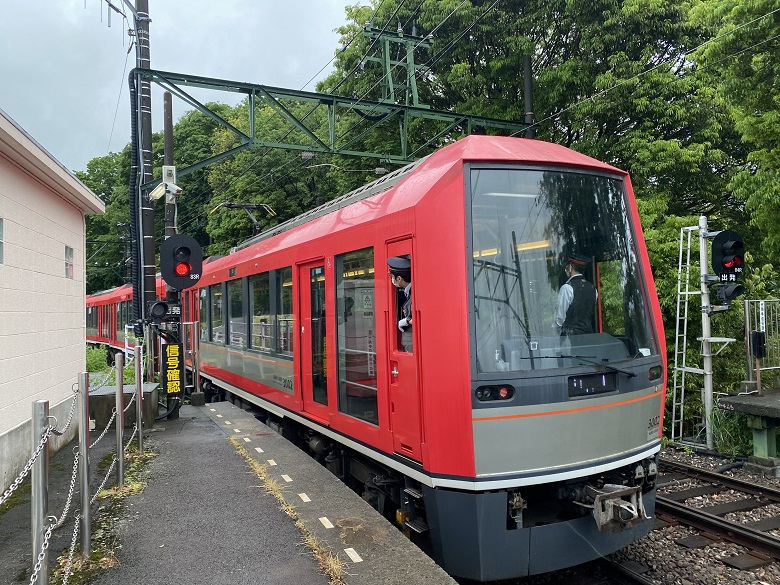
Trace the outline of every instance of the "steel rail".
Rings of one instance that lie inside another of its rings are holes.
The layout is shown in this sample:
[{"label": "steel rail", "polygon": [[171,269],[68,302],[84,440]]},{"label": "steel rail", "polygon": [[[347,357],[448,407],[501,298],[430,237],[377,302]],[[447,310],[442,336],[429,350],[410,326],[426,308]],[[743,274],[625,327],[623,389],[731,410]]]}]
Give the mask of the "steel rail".
[{"label": "steel rail", "polygon": [[656,513],[665,513],[680,520],[685,524],[703,531],[715,534],[725,534],[727,540],[771,557],[780,561],[780,539],[771,536],[761,531],[756,530],[745,525],[730,521],[701,510],[662,497],[656,496]]},{"label": "steel rail", "polygon": [[773,501],[780,502],[780,490],[766,486],[758,485],[742,480],[726,476],[720,473],[706,470],[693,466],[662,458],[659,458],[659,471],[676,471],[684,474],[693,479],[698,479],[708,481],[723,486],[723,487],[740,491],[754,495],[763,496]]}]

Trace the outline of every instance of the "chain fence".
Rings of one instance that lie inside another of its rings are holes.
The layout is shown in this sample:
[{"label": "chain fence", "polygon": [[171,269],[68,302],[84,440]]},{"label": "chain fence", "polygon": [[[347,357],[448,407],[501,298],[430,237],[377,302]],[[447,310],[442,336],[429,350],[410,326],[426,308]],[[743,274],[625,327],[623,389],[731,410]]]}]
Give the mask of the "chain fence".
[{"label": "chain fence", "polygon": [[[67,432],[73,420],[79,396],[82,396],[82,407],[87,415],[80,414],[80,418],[85,417],[89,427],[88,396],[105,385],[115,370],[115,365],[105,378],[93,387],[79,388],[80,384],[74,384],[74,394],[66,422],[62,429],[57,429],[57,419],[53,416],[45,416],[46,424],[29,460],[18,475],[0,497],[0,506],[7,503],[32,470],[33,483],[40,468],[35,467],[47,446],[52,435],[62,436]],[[74,458],[67,495],[63,511],[59,516],[47,515],[41,529],[40,549],[34,557],[34,563],[29,581],[30,585],[48,585],[48,549],[53,531],[63,526],[67,520],[71,509],[79,472],[83,471],[81,461],[86,462],[87,458],[83,458],[79,447],[73,447]],[[74,526],[67,561],[63,568],[63,585],[67,584],[68,580],[73,574],[73,560],[80,532],[89,539],[89,530],[81,531],[81,523],[88,520],[88,510],[80,509],[74,515]],[[115,452],[111,463],[97,490],[86,505],[83,498],[81,508],[90,507],[107,484],[119,459],[133,442],[142,423],[139,403],[139,417],[135,424],[131,437],[125,444],[119,445],[122,453]],[[87,449],[88,454],[105,436],[117,417],[117,409],[113,408],[111,417],[99,436]],[[127,412],[136,399],[138,391],[138,383],[122,412]],[[33,543],[36,541],[35,521],[33,518]],[[123,388],[117,388],[117,392],[124,398]],[[34,433],[40,428],[33,421]],[[48,469],[43,474],[48,483]],[[46,403],[46,412],[48,415],[48,401],[37,401]],[[120,472],[117,477],[118,483],[122,481]],[[128,360],[127,368],[132,365],[132,360]],[[44,459],[44,466],[48,464],[48,459]],[[88,492],[88,480],[86,480],[86,491]],[[48,486],[43,493],[48,494]],[[80,429],[86,436],[88,432]],[[81,487],[85,486],[83,477]],[[49,507],[44,504],[44,511]],[[80,444],[86,445],[86,440]]]}]

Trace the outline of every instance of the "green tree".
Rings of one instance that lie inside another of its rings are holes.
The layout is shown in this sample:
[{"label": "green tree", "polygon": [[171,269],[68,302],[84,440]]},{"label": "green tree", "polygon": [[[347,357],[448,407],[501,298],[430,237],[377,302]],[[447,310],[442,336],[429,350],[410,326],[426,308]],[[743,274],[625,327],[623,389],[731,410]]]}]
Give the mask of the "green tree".
[{"label": "green tree", "polygon": [[712,0],[699,5],[693,16],[718,31],[714,40],[701,48],[697,55],[697,61],[711,78],[728,107],[746,151],[738,172],[727,186],[747,206],[749,222],[759,231],[747,240],[755,251],[761,250],[770,257],[775,257],[780,251],[780,234],[774,229],[780,221],[780,103],[778,97],[777,80],[780,75],[780,10],[774,0]]}]

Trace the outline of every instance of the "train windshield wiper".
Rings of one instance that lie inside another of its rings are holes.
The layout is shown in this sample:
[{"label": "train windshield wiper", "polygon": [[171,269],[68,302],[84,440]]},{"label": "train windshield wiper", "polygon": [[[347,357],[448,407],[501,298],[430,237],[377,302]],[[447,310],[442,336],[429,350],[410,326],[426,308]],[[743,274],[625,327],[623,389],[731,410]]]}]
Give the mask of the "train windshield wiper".
[{"label": "train windshield wiper", "polygon": [[626,375],[629,377],[636,377],[637,374],[634,372],[615,367],[605,362],[596,360],[588,357],[575,355],[563,355],[558,357],[565,358],[578,359],[591,364],[605,367],[613,371],[621,373]]},{"label": "train windshield wiper", "polygon": [[591,357],[572,355],[544,355],[540,356],[534,356],[540,359],[556,359],[560,358],[569,359],[578,359],[591,364],[604,367],[610,370],[624,374],[629,377],[636,377],[637,373],[619,368],[618,368],[605,362],[596,360]]}]

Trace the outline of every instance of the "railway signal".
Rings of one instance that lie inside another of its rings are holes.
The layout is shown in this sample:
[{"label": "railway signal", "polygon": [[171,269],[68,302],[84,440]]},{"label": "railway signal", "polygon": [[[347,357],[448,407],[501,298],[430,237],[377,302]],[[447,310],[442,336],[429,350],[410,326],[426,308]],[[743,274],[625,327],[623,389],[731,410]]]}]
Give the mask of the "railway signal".
[{"label": "railway signal", "polygon": [[724,305],[729,306],[733,300],[744,292],[744,286],[738,282],[743,272],[745,263],[744,258],[745,247],[742,238],[737,232],[725,230],[716,234],[712,243],[712,252],[711,261],[713,270],[718,278],[716,282],[718,286],[717,291],[718,298]]},{"label": "railway signal", "polygon": [[160,249],[161,276],[170,287],[179,291],[192,287],[199,281],[202,270],[202,249],[195,239],[183,234],[175,234],[164,241]]}]

